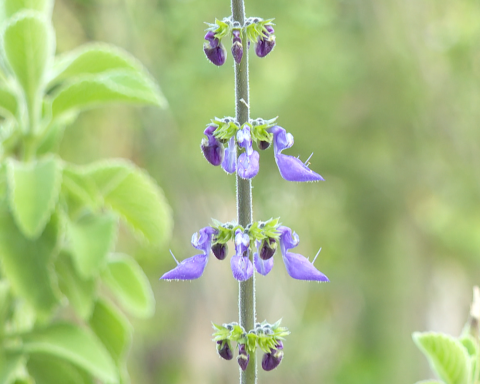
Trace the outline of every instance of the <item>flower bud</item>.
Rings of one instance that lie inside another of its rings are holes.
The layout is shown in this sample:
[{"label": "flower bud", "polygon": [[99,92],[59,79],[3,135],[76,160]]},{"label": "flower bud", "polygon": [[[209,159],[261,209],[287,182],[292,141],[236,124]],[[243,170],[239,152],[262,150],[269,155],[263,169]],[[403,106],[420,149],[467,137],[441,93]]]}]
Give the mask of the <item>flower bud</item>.
[{"label": "flower bud", "polygon": [[239,354],[237,358],[237,361],[241,369],[244,371],[246,370],[249,362],[249,355],[246,350],[245,344],[240,344],[239,347]]},{"label": "flower bud", "polygon": [[228,248],[227,244],[225,244],[217,243],[213,245],[211,249],[213,253],[218,260],[223,260],[226,258],[228,250]]},{"label": "flower bud", "polygon": [[242,41],[240,35],[241,30],[233,30],[232,35],[233,35],[232,46],[231,51],[235,61],[238,63],[240,63],[242,59],[243,55],[243,48]]},{"label": "flower bud", "polygon": [[273,238],[268,238],[264,240],[263,241],[260,249],[259,256],[262,260],[267,260],[269,259],[275,254],[277,246],[276,240]]},{"label": "flower bud", "polygon": [[205,129],[204,133],[207,137],[207,139],[204,138],[201,143],[201,148],[205,158],[209,162],[213,165],[217,166],[221,164],[224,158],[224,154],[225,152],[223,144],[216,138],[213,134],[217,127],[213,125]]},{"label": "flower bud", "polygon": [[227,360],[231,360],[233,357],[233,353],[231,349],[230,344],[228,340],[219,340],[221,341],[217,341],[217,352],[223,359]]},{"label": "flower bud", "polygon": [[284,354],[282,350],[273,350],[269,353],[264,354],[264,355],[262,359],[262,368],[266,371],[270,371],[276,368],[281,362],[283,358],[283,354]]},{"label": "flower bud", "polygon": [[270,53],[273,49],[275,45],[275,36],[273,35],[274,31],[273,26],[272,28],[269,24],[265,27],[267,30],[267,32],[264,32],[264,35],[258,39],[255,49],[255,51],[258,57],[264,57]]},{"label": "flower bud", "polygon": [[218,38],[215,37],[215,33],[209,30],[205,36],[206,41],[203,46],[204,52],[209,60],[215,65],[220,66],[224,64],[226,59],[226,50]]},{"label": "flower bud", "polygon": [[270,142],[266,141],[259,141],[258,140],[257,145],[260,150],[265,150],[269,148],[271,144]]}]

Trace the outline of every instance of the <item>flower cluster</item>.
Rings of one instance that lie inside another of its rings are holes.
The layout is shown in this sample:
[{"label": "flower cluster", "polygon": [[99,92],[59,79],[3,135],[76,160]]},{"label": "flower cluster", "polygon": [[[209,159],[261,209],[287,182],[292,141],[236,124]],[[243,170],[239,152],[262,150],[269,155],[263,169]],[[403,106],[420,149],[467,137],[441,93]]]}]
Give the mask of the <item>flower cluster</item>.
[{"label": "flower cluster", "polygon": [[[203,273],[211,250],[218,260],[224,260],[228,254],[227,241],[234,240],[235,252],[230,261],[233,277],[239,281],[245,281],[252,277],[254,270],[265,276],[273,269],[273,257],[279,243],[283,261],[288,274],[293,278],[301,280],[324,282],[328,281],[327,277],[313,266],[315,265],[302,255],[289,252],[299,244],[299,236],[289,228],[278,223],[278,219],[272,219],[266,222],[256,222],[244,228],[238,225],[230,223],[225,224],[215,221],[215,226],[207,226],[192,236],[192,245],[203,252],[177,263],[177,267],[163,275],[160,279],[169,280],[191,280],[199,278]],[[250,259],[250,252],[253,252],[253,265]]]},{"label": "flower cluster", "polygon": [[283,345],[284,337],[290,333],[286,327],[280,327],[281,319],[274,324],[270,324],[265,321],[261,323],[256,323],[255,328],[247,333],[242,326],[235,322],[228,324],[219,325],[213,324],[213,326],[216,331],[213,335],[213,339],[217,344],[217,351],[219,356],[227,360],[233,359],[233,354],[231,342],[236,342],[238,349],[237,361],[242,370],[246,370],[250,359],[250,354],[254,353],[258,346],[264,353],[262,360],[262,368],[267,371],[273,370],[281,363],[283,356]]},{"label": "flower cluster", "polygon": [[230,35],[232,39],[232,44],[231,51],[235,62],[240,63],[243,57],[244,47],[243,42],[247,39],[247,49],[250,45],[250,41],[255,44],[255,51],[258,57],[264,57],[270,53],[275,46],[275,38],[272,19],[266,20],[256,17],[248,18],[243,26],[238,22],[234,22],[231,16],[222,20],[216,20],[214,24],[207,23],[208,26],[203,49],[207,59],[215,65],[220,66],[224,64],[227,56],[227,52],[221,41],[223,37]]},{"label": "flower cluster", "polygon": [[[294,142],[294,137],[283,128],[275,124],[276,119],[266,120],[260,118],[244,124],[240,127],[238,123],[232,118],[228,117],[221,119],[215,118],[204,131],[205,137],[201,143],[201,149],[206,160],[215,166],[221,165],[224,170],[230,174],[236,172],[241,178],[250,179],[256,176],[259,171],[259,153],[252,148],[255,141],[259,150],[265,150],[273,143],[275,160],[281,175],[286,181],[307,182],[324,180],[321,175],[314,172],[298,158],[283,154],[282,151],[293,146]],[[237,160],[237,149],[242,152]]]}]

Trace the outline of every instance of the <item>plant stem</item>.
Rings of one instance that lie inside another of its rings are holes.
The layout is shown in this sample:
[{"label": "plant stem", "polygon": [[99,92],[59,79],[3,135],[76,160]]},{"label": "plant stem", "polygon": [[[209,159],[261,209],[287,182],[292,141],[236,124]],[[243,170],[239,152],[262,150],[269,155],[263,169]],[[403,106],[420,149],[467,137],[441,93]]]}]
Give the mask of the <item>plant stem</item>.
[{"label": "plant stem", "polygon": [[[249,121],[249,93],[248,70],[248,49],[245,37],[243,35],[244,52],[240,64],[235,62],[235,93],[236,119],[241,125]],[[254,328],[256,318],[255,301],[255,273],[252,278],[246,281],[239,283],[239,323],[247,332]],[[240,178],[237,173],[237,215],[238,223],[244,227],[252,222],[252,209],[251,180],[247,180]],[[240,370],[240,384],[255,384],[257,375],[256,366],[256,353],[250,354],[250,360],[246,371]],[[245,18],[244,0],[232,0],[231,4],[233,19],[243,25]]]}]

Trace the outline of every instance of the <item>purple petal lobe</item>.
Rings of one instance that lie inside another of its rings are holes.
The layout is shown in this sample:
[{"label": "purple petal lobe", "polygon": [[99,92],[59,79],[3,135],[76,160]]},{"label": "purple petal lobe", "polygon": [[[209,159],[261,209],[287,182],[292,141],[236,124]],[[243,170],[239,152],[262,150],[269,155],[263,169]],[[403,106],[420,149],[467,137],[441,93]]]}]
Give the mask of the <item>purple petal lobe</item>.
[{"label": "purple petal lobe", "polygon": [[202,250],[207,257],[210,252],[212,237],[218,233],[217,229],[210,227],[204,227],[197,233],[193,234],[191,242],[193,247],[197,249]]},{"label": "purple petal lobe", "polygon": [[287,181],[301,182],[324,181],[323,177],[309,169],[300,159],[288,155],[278,154],[276,157],[276,162],[281,175]]},{"label": "purple petal lobe", "polygon": [[271,258],[267,260],[262,260],[259,256],[258,252],[254,252],[254,261],[255,267],[258,273],[265,276],[270,272],[273,267],[274,261],[273,263],[273,258]]},{"label": "purple petal lobe", "polygon": [[224,148],[222,143],[215,137],[213,133],[217,128],[217,126],[212,125],[207,127],[204,131],[204,133],[207,137],[207,139],[203,139],[201,143],[201,148],[205,158],[213,165],[216,166],[220,165],[223,161],[224,157]]},{"label": "purple petal lobe", "polygon": [[219,39],[214,37],[215,36],[214,32],[210,31],[204,36],[206,41],[203,46],[204,52],[209,60],[215,65],[220,66],[224,64],[226,59],[226,54],[227,56],[226,50],[222,44]]},{"label": "purple petal lobe", "polygon": [[245,371],[248,365],[249,361],[249,355],[246,350],[246,348],[244,344],[240,344],[239,347],[239,354],[237,358],[237,361],[240,367],[243,371]]},{"label": "purple petal lobe", "polygon": [[255,52],[257,56],[262,58],[269,54],[273,49],[275,46],[275,36],[272,35],[267,38],[262,38],[258,40],[256,45],[255,48]]},{"label": "purple petal lobe", "polygon": [[170,271],[164,274],[160,279],[167,280],[191,280],[199,278],[202,274],[208,261],[208,255],[203,254],[184,259],[177,267]]},{"label": "purple petal lobe", "polygon": [[298,254],[288,252],[285,254],[283,254],[283,258],[288,274],[293,278],[301,280],[311,281],[328,282],[328,278],[322,273],[315,268],[314,265],[303,256]]},{"label": "purple petal lobe", "polygon": [[274,135],[274,140],[273,138],[275,159],[281,175],[287,181],[305,182],[314,181],[324,181],[323,177],[309,169],[307,165],[303,163],[300,159],[291,156],[280,154],[283,150],[291,147],[294,142],[293,136],[280,126],[275,126],[267,130]]},{"label": "purple petal lobe", "polygon": [[253,151],[252,155],[248,156],[246,152],[241,154],[238,159],[238,168],[237,172],[240,177],[244,179],[250,179],[254,177],[258,174],[259,170],[259,154],[257,151]]},{"label": "purple petal lobe", "polygon": [[284,254],[289,250],[296,247],[299,243],[299,239],[298,235],[294,232],[292,234],[292,230],[288,227],[284,226],[281,226],[277,228],[277,230],[280,234],[280,240],[279,238],[281,249],[282,254]]},{"label": "purple petal lobe", "polygon": [[242,41],[240,35],[240,31],[235,29],[232,33],[233,36],[232,45],[231,51],[235,61],[238,63],[240,63],[242,59],[243,55],[243,48]]},{"label": "purple petal lobe", "polygon": [[231,267],[234,278],[239,281],[243,281],[247,280],[252,277],[253,273],[253,266],[248,256],[249,252],[248,251],[246,256],[242,256],[236,255],[231,258]]},{"label": "purple petal lobe", "polygon": [[273,238],[267,238],[262,241],[259,253],[260,258],[263,260],[267,260],[271,258],[275,254],[277,246],[276,240]]},{"label": "purple petal lobe", "polygon": [[224,159],[222,163],[222,167],[227,173],[231,174],[236,172],[236,148],[235,139],[233,136],[229,141],[228,146],[229,147],[225,149],[225,152]]}]

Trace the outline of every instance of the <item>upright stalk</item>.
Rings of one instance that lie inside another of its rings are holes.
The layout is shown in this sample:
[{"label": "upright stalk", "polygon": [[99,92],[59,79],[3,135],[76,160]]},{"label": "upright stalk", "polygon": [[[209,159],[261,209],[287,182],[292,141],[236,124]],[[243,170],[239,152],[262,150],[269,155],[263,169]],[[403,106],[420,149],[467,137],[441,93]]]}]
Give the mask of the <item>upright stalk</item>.
[{"label": "upright stalk", "polygon": [[[246,39],[243,39],[245,47],[242,59],[239,64],[235,62],[235,90],[236,120],[242,125],[249,121],[249,92],[248,69],[248,52]],[[239,323],[247,331],[253,329],[256,320],[255,299],[255,273],[252,278],[239,283]],[[252,209],[251,180],[242,179],[237,174],[236,178],[237,186],[237,219],[239,224],[245,227],[252,222]],[[250,355],[250,361],[245,371],[240,370],[240,384],[253,384],[257,382],[256,378],[257,374],[256,367],[256,352]],[[233,19],[243,25],[245,20],[244,0],[232,0],[231,4]]]}]

